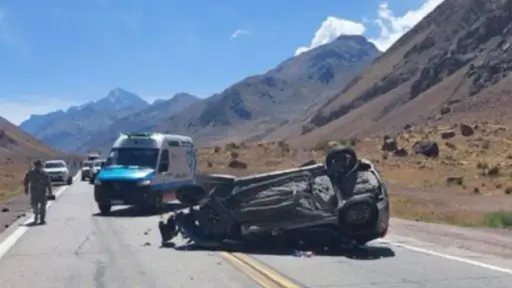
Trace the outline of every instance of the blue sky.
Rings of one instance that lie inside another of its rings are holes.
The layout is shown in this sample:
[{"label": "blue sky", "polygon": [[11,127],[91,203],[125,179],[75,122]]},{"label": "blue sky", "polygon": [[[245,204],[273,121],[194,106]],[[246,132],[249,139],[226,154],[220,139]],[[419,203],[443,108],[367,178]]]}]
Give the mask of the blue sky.
[{"label": "blue sky", "polygon": [[378,0],[293,0],[263,0],[255,1],[215,0],[83,0],[0,0],[0,100],[0,115],[17,124],[31,114],[39,114],[101,98],[112,88],[121,87],[134,92],[147,99],[168,98],[178,92],[186,92],[202,97],[206,97],[251,74],[262,73],[295,54],[299,47],[326,43],[340,34],[363,34],[376,43],[383,50],[443,0],[390,0],[386,2]]}]

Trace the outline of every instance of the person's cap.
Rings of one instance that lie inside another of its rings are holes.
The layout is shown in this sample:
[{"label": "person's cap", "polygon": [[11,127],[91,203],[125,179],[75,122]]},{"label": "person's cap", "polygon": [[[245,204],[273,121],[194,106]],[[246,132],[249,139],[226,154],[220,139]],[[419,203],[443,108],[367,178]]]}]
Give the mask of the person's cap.
[{"label": "person's cap", "polygon": [[37,160],[35,161],[34,162],[34,166],[38,167],[42,166],[42,161],[41,160]]}]

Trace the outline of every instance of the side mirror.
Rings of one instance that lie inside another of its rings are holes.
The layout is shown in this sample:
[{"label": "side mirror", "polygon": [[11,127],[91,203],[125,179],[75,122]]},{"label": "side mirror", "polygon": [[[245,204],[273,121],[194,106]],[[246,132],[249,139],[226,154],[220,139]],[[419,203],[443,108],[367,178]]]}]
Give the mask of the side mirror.
[{"label": "side mirror", "polygon": [[160,163],[158,170],[158,173],[167,172],[168,170],[168,163]]}]

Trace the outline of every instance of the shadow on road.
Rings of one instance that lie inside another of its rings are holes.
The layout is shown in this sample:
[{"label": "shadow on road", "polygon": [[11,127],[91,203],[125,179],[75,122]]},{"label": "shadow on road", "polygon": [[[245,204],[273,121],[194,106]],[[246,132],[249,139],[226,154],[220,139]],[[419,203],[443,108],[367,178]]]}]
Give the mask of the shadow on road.
[{"label": "shadow on road", "polygon": [[179,203],[166,203],[163,208],[161,212],[157,213],[143,210],[139,207],[131,206],[118,206],[121,208],[117,208],[115,205],[112,209],[113,209],[109,214],[103,215],[98,212],[93,214],[93,216],[98,217],[126,217],[130,218],[135,217],[149,217],[162,214],[171,212],[185,208],[185,206]]},{"label": "shadow on road", "polygon": [[20,226],[30,227],[39,226],[43,225],[37,222],[31,221],[33,222],[31,222],[24,224],[20,224]]},{"label": "shadow on road", "polygon": [[321,246],[317,247],[312,246],[308,247],[299,245],[275,246],[270,246],[258,245],[259,247],[247,245],[235,244],[227,244],[218,249],[206,249],[198,247],[193,244],[189,244],[180,246],[176,246],[172,244],[161,248],[173,248],[180,251],[216,251],[237,252],[246,254],[261,255],[288,256],[294,256],[298,257],[302,256],[301,253],[310,252],[311,256],[343,257],[355,260],[375,260],[383,258],[390,258],[395,256],[395,252],[390,248],[380,244],[376,245],[370,242],[364,246],[353,248],[334,248],[327,249]]}]

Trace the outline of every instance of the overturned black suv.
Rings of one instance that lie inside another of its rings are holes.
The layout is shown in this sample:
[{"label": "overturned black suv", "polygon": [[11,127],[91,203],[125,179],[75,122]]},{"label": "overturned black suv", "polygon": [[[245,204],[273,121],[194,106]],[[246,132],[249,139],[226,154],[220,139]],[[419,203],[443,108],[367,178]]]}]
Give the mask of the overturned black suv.
[{"label": "overturned black suv", "polygon": [[190,208],[173,214],[165,221],[160,221],[159,226],[164,244],[180,234],[196,245],[206,248],[220,248],[224,243],[234,241],[239,242],[268,243],[273,240],[289,240],[312,241],[325,246],[356,247],[386,235],[388,228],[390,214],[389,200],[386,188],[373,164],[366,159],[358,159],[354,149],[347,147],[338,147],[328,153],[323,164],[307,163],[297,168],[240,178],[227,175],[217,175],[199,176],[195,185],[184,187],[177,192],[177,199]]}]

